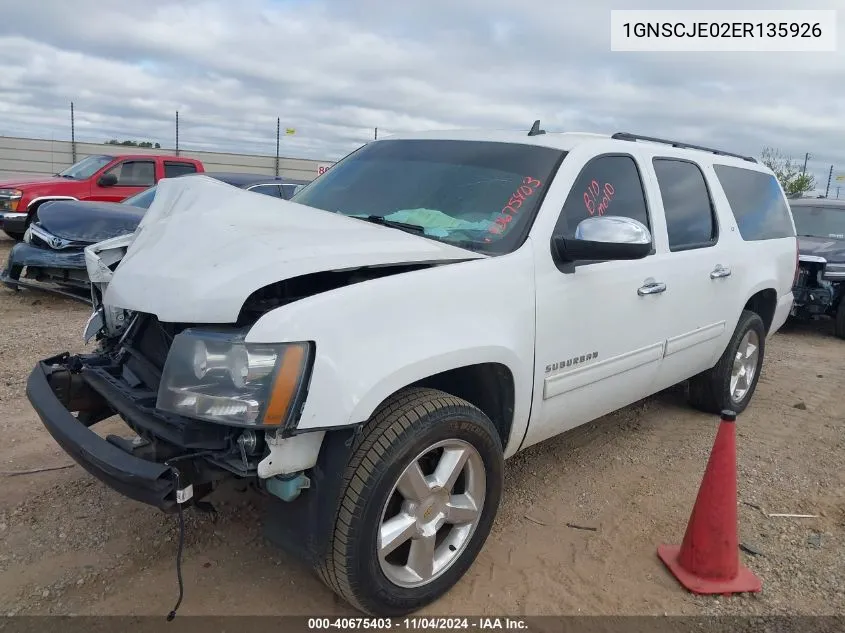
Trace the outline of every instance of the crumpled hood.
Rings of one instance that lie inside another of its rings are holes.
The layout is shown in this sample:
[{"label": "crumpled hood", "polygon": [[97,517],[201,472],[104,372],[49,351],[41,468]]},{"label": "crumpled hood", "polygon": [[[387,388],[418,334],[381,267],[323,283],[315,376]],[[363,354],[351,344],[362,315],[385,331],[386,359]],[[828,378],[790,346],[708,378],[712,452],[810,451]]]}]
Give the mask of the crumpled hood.
[{"label": "crumpled hood", "polygon": [[146,210],[119,203],[75,201],[60,200],[45,203],[39,207],[37,213],[39,225],[51,234],[68,240],[93,244],[107,239],[135,231]]},{"label": "crumpled hood", "polygon": [[418,262],[440,262],[478,259],[486,256],[400,231],[235,188],[204,176],[161,180],[153,202],[105,291],[105,305],[154,314],[163,322],[228,323],[236,321],[242,305],[252,292],[275,282],[317,272],[361,267]]},{"label": "crumpled hood", "polygon": [[798,237],[799,255],[810,255],[825,258],[828,262],[837,263],[845,263],[845,240],[825,237]]}]

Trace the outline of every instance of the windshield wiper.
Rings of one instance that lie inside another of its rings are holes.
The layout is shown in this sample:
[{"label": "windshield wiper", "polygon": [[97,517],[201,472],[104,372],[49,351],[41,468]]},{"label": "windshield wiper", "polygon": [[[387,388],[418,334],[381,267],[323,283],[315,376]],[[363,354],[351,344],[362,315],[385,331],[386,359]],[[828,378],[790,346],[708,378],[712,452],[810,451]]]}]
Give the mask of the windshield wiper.
[{"label": "windshield wiper", "polygon": [[490,252],[490,254],[497,254],[491,250],[491,245],[482,242],[471,240],[451,240],[447,238],[437,237],[430,238],[447,245],[456,247],[475,252]]},{"label": "windshield wiper", "polygon": [[445,237],[430,235],[425,235],[425,227],[414,224],[396,221],[388,220],[382,216],[373,215],[363,216],[350,215],[349,217],[374,223],[423,235],[427,238],[452,246],[475,252],[489,250],[490,247],[483,243],[471,240],[451,240]]},{"label": "windshield wiper", "polygon": [[368,216],[349,216],[354,218],[389,227],[420,234],[424,234],[425,230],[423,226],[414,224],[396,221],[388,220],[385,217],[376,215],[370,215]]}]

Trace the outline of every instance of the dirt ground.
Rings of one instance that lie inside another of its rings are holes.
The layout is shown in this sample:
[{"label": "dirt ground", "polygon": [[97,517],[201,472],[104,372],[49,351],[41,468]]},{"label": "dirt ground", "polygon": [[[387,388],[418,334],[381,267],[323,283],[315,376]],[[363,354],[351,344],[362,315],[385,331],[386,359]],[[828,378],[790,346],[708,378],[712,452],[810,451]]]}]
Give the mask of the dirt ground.
[{"label": "dirt ground", "polygon": [[[742,560],[764,580],[762,594],[712,598],[692,597],[667,573],[654,552],[658,543],[680,543],[715,434],[717,419],[688,409],[676,388],[523,452],[507,463],[505,496],[492,534],[472,569],[448,595],[424,611],[428,614],[540,615],[548,614],[845,614],[845,357],[845,343],[834,338],[827,324],[791,326],[770,340],[763,372],[753,403],[738,421],[740,538],[758,555],[742,553]],[[176,518],[120,497],[78,467],[19,476],[21,470],[73,464],[43,428],[24,395],[26,377],[37,360],[64,351],[82,350],[81,331],[88,313],[85,305],[30,291],[15,293],[0,288],[0,472],[0,614],[58,614],[165,615],[176,601]],[[307,570],[261,539],[259,522],[261,497],[229,486],[214,493],[217,518],[193,510],[186,513],[187,533],[183,567],[186,593],[180,614],[356,615]],[[809,513],[817,518],[768,517],[766,513]],[[0,258],[4,263],[11,241],[0,239]],[[119,424],[109,421],[103,431],[120,432]]]}]

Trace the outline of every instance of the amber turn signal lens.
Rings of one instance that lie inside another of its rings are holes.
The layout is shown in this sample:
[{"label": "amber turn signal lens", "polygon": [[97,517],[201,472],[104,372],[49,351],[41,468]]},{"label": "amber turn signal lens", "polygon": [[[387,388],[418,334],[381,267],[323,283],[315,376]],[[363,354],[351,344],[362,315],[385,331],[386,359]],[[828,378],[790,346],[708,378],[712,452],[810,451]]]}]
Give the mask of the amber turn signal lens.
[{"label": "amber turn signal lens", "polygon": [[307,357],[309,348],[307,343],[296,343],[285,346],[279,369],[272,386],[270,398],[263,419],[264,425],[281,425],[287,418],[291,407],[296,397],[306,366]]}]

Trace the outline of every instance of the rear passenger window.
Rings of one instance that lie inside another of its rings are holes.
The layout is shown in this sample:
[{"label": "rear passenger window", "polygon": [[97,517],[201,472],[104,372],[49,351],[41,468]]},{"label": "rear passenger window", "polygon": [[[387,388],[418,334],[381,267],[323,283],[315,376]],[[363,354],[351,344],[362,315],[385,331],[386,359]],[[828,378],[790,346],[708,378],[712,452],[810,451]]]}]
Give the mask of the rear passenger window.
[{"label": "rear passenger window", "polygon": [[176,162],[164,162],[164,177],[167,178],[177,177],[182,175],[196,173],[197,170],[195,165],[190,163]]},{"label": "rear passenger window", "polygon": [[257,193],[267,195],[273,197],[282,198],[282,194],[278,185],[272,184],[267,184],[265,185],[259,185],[251,187],[247,190]]},{"label": "rear passenger window", "polygon": [[666,218],[670,251],[677,251],[713,245],[717,238],[717,230],[711,198],[702,172],[696,164],[682,160],[657,158],[653,160]]},{"label": "rear passenger window", "polygon": [[638,168],[632,157],[621,155],[607,155],[595,158],[586,165],[576,180],[567,198],[554,232],[558,235],[573,236],[579,223],[586,218],[599,215],[622,216],[637,220],[650,229],[646,200]]},{"label": "rear passenger window", "polygon": [[742,240],[755,241],[791,237],[795,235],[788,207],[781,189],[775,177],[763,172],[725,165],[715,165],[714,169],[734,215]]}]

